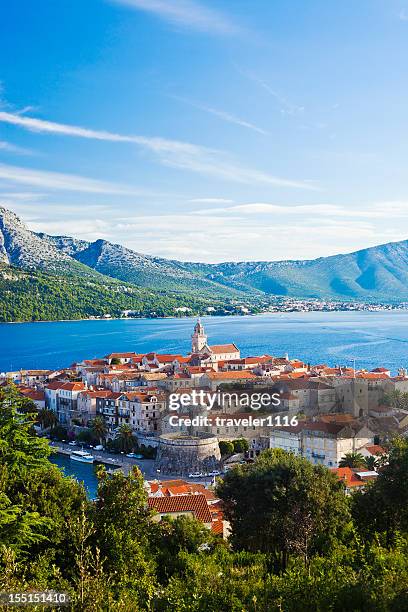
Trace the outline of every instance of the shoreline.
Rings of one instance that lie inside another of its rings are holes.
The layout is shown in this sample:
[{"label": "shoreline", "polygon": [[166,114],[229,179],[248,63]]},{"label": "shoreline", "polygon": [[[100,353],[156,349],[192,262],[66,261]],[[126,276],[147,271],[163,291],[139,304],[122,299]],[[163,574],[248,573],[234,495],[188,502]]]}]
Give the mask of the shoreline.
[{"label": "shoreline", "polygon": [[209,313],[199,315],[179,316],[181,317],[173,316],[151,317],[147,316],[135,317],[86,318],[68,319],[52,319],[29,321],[0,321],[0,325],[17,325],[47,323],[88,322],[96,322],[150,320],[172,320],[195,319],[198,317],[220,318],[225,317],[233,318],[252,317],[277,314],[277,315],[288,314],[292,315],[297,313],[302,314],[317,312],[325,313],[344,312],[404,312],[408,311],[408,307],[369,308],[370,304],[365,304],[363,308],[348,309],[346,308],[309,309],[277,310],[265,311],[257,313],[228,314],[226,313],[214,315]]}]

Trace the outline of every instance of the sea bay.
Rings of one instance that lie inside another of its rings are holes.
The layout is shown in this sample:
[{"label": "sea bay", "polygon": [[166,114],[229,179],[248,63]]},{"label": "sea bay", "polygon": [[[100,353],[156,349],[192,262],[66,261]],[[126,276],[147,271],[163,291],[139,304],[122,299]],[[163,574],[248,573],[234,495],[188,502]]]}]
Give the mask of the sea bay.
[{"label": "sea bay", "polygon": [[[275,313],[253,316],[231,317],[203,317],[203,321],[210,343],[236,342],[243,356],[266,354],[281,355],[288,353],[290,358],[298,357],[306,362],[349,365],[355,360],[356,367],[370,369],[381,364],[395,372],[399,367],[408,366],[408,311],[314,312]],[[114,351],[177,353],[187,354],[190,349],[194,318],[91,320],[11,324],[0,324],[0,372],[21,369],[47,368],[56,369],[86,358],[98,357]]]}]

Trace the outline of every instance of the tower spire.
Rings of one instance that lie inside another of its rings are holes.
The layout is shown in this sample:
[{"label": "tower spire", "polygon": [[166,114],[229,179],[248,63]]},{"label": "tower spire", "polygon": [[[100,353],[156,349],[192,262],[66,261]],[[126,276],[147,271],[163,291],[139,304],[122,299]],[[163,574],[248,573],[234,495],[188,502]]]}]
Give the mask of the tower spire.
[{"label": "tower spire", "polygon": [[192,353],[196,353],[200,352],[203,347],[207,344],[207,337],[204,330],[204,327],[199,316],[196,323],[194,327],[194,331],[192,335]]}]

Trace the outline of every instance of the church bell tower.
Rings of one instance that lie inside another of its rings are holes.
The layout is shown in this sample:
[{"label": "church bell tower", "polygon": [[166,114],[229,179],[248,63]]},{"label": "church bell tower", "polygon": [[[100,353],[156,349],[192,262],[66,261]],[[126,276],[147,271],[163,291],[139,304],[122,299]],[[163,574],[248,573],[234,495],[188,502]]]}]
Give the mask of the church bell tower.
[{"label": "church bell tower", "polygon": [[196,353],[200,352],[203,347],[207,344],[207,337],[204,331],[204,328],[201,322],[200,318],[198,318],[197,322],[194,328],[194,332],[192,336],[192,353]]}]

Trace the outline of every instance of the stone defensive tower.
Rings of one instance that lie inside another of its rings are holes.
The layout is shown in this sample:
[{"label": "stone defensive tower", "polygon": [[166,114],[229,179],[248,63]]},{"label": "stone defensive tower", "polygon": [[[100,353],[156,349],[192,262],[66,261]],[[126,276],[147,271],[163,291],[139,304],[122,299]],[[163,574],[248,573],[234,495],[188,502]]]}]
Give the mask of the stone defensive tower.
[{"label": "stone defensive tower", "polygon": [[221,457],[217,437],[211,434],[203,433],[196,435],[190,435],[182,433],[162,434],[159,439],[155,468],[164,474],[172,474],[181,476],[185,476],[191,473],[207,473],[219,469]]}]

